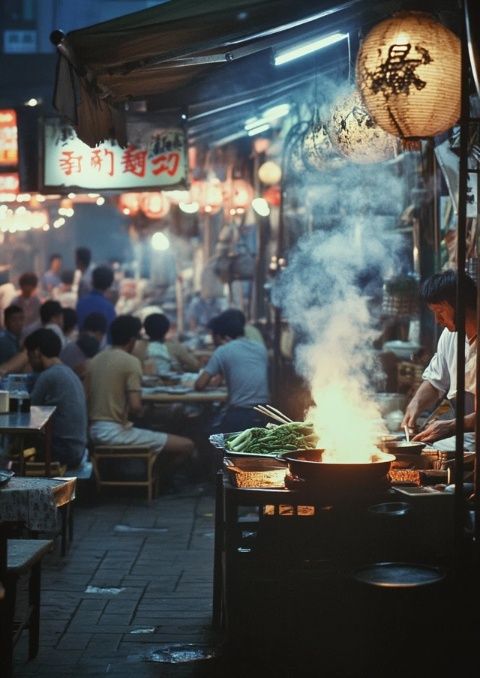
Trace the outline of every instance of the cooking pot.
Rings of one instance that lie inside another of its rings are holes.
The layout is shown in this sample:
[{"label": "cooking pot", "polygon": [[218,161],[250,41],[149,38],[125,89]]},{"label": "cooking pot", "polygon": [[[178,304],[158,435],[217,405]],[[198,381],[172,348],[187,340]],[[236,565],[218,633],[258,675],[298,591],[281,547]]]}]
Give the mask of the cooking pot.
[{"label": "cooking pot", "polygon": [[425,447],[426,443],[419,441],[394,440],[390,440],[380,440],[377,446],[382,452],[395,455],[404,454],[420,454]]},{"label": "cooking pot", "polygon": [[391,464],[395,459],[394,455],[381,452],[373,453],[371,462],[351,463],[322,462],[323,449],[308,449],[283,453],[279,458],[284,460],[287,464],[291,475],[305,481],[309,488],[317,490],[321,493],[330,496],[340,494],[357,493],[365,490],[378,489],[388,485],[388,474]]}]

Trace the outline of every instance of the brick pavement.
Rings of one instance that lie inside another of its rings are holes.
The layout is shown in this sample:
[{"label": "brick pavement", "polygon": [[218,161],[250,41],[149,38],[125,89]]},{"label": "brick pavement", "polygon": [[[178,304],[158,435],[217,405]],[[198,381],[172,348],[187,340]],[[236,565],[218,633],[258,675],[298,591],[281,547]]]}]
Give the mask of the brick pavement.
[{"label": "brick pavement", "polygon": [[[15,649],[15,678],[74,676],[177,676],[210,675],[207,662],[173,665],[148,662],[145,658],[163,643],[217,643],[210,626],[212,601],[214,495],[210,488],[198,486],[178,494],[161,496],[149,507],[137,489],[121,496],[105,492],[91,503],[76,502],[74,540],[66,557],[62,559],[57,551],[48,556],[43,565],[40,650],[36,659],[27,662],[26,633]],[[120,591],[87,592],[89,586]]]}]

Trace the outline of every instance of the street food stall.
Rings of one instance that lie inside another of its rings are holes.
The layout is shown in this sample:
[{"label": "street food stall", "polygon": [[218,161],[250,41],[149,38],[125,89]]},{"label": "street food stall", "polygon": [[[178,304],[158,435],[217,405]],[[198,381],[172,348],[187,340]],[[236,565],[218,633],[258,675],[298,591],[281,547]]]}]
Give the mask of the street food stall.
[{"label": "street food stall", "polygon": [[[434,3],[420,2],[413,12],[401,2],[367,3],[355,0],[334,6],[324,1],[314,14],[307,3],[280,2],[274,11],[267,2],[208,3],[206,8],[192,10],[188,2],[168,4],[91,28],[52,36],[60,54],[56,95],[57,107],[75,121],[79,137],[91,146],[113,135],[121,146],[128,143],[122,121],[127,98],[148,99],[150,109],[175,106],[187,125],[190,147],[227,145],[236,140],[255,136],[253,196],[268,198],[277,211],[269,242],[261,208],[255,225],[259,243],[255,262],[256,310],[262,309],[271,338],[274,403],[289,414],[279,414],[267,432],[298,424],[311,430],[300,443],[296,438],[275,441],[257,428],[212,439],[223,459],[217,477],[214,600],[215,619],[234,645],[263,648],[268,640],[289,652],[310,653],[332,670],[358,671],[361,645],[380,657],[379,666],[387,667],[391,633],[406,644],[411,629],[420,634],[427,622],[417,614],[421,605],[430,610],[426,640],[449,639],[440,617],[444,608],[459,621],[456,633],[465,631],[459,607],[468,589],[479,591],[473,568],[480,539],[480,502],[477,482],[469,499],[465,475],[474,459],[464,454],[464,398],[456,399],[456,450],[449,454],[398,439],[401,418],[388,427],[375,396],[387,390],[378,351],[413,364],[412,381],[423,372],[411,354],[434,345],[434,332],[418,302],[418,283],[443,266],[458,269],[456,324],[459,348],[465,344],[465,269],[468,237],[472,258],[478,257],[474,239],[479,207],[474,194],[479,156],[469,109],[468,2],[438,18],[425,13]],[[312,40],[320,32],[326,57],[313,56],[305,70],[280,70],[295,43]],[[227,281],[233,255],[218,231],[215,275]],[[215,206],[214,198],[204,206],[206,251],[211,256],[215,232],[210,215]],[[449,174],[438,149],[448,135],[457,170]],[[465,392],[465,355],[458,351],[456,392]],[[257,63],[256,76],[238,91],[243,67]],[[234,200],[245,186],[238,183],[226,202],[230,216],[238,215]],[[282,332],[287,323],[293,334],[288,358],[282,352]],[[447,213],[457,215],[455,227],[441,221],[440,211],[449,201]],[[291,388],[286,365],[303,381],[298,391]],[[439,667],[438,657],[428,657],[422,668]],[[230,188],[245,177],[225,177]],[[346,642],[352,653],[341,653]],[[406,655],[400,666],[409,669]]]}]

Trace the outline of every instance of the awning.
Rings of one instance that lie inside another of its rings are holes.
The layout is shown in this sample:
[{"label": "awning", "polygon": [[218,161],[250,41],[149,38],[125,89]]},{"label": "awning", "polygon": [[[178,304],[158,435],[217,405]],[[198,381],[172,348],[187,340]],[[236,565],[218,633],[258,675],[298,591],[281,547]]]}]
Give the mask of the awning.
[{"label": "awning", "polygon": [[[335,30],[358,31],[359,27],[389,14],[401,5],[400,1],[347,0],[343,2],[327,0],[184,0],[171,0],[156,7],[63,35],[57,32],[51,35],[59,50],[54,106],[74,123],[81,139],[92,146],[107,138],[117,138],[123,146],[126,140],[121,119],[125,101],[155,98],[155,107],[187,107],[206,99],[256,90],[292,77],[292,71],[287,68],[281,73],[271,65],[271,50]],[[237,65],[251,62],[253,70],[259,67],[264,79],[258,77],[254,89]],[[222,91],[223,83],[228,83],[227,91]]]}]

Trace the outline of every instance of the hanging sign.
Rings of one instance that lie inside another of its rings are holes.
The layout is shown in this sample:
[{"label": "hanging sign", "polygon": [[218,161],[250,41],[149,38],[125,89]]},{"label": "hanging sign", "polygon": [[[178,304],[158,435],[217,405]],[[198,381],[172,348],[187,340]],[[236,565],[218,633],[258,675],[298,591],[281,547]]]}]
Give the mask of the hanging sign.
[{"label": "hanging sign", "polygon": [[0,109],[0,166],[14,166],[18,164],[18,132],[16,111],[12,109]]},{"label": "hanging sign", "polygon": [[129,141],[127,148],[121,148],[115,141],[102,143],[93,149],[79,140],[73,128],[56,118],[47,118],[44,124],[44,185],[45,189],[67,187],[84,189],[119,190],[143,190],[147,188],[168,188],[185,187],[187,178],[186,146],[185,131],[179,126],[162,126],[150,119],[135,119],[127,122],[127,137]]}]

